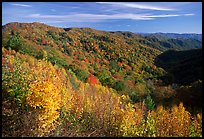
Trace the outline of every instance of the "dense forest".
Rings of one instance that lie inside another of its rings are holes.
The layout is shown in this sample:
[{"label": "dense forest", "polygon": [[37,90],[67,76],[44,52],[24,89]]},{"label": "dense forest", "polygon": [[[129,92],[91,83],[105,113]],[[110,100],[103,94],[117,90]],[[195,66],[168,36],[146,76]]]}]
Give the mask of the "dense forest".
[{"label": "dense forest", "polygon": [[67,137],[77,136],[88,137],[92,136],[99,137],[108,136],[112,137],[117,136],[150,137],[167,137],[171,136],[176,137],[180,136],[185,137],[202,137],[202,41],[192,38],[166,38],[151,36],[145,36],[129,32],[109,32],[97,30],[90,28],[59,28],[36,22],[32,23],[22,23],[14,22],[2,26],[2,136],[32,136]]}]

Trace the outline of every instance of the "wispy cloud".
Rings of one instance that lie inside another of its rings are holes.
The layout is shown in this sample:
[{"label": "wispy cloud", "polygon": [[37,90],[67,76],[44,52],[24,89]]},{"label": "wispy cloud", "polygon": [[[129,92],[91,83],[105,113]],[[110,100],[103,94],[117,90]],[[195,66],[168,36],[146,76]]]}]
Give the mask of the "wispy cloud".
[{"label": "wispy cloud", "polygon": [[51,11],[56,12],[56,10],[55,9],[51,9]]},{"label": "wispy cloud", "polygon": [[167,14],[163,15],[147,15],[146,17],[152,18],[156,18],[167,17],[172,17],[181,16],[183,15],[175,14]]},{"label": "wispy cloud", "polygon": [[49,20],[50,22],[54,21],[63,22],[97,22],[107,20],[127,19],[134,20],[153,20],[157,18],[164,18],[180,16],[190,16],[195,15],[190,13],[191,14],[162,14],[158,15],[144,14],[114,14],[110,15],[104,14],[79,14],[61,15],[47,15],[35,14],[31,14],[25,17],[30,18],[32,18],[39,19],[47,21]]},{"label": "wispy cloud", "polygon": [[18,4],[14,3],[16,4],[10,4],[14,6],[27,7],[33,7],[30,5],[22,4]]},{"label": "wispy cloud", "polygon": [[174,9],[165,7],[161,6],[163,7],[158,6],[148,5],[137,3],[130,3],[116,2],[97,2],[95,3],[102,4],[108,4],[118,6],[129,8],[134,8],[141,9],[152,10],[167,11],[171,11],[176,9]]},{"label": "wispy cloud", "polygon": [[184,14],[184,16],[192,16],[196,14],[194,14]]},{"label": "wispy cloud", "polygon": [[183,16],[193,16],[195,14],[168,14],[164,15],[154,15],[146,16],[152,18],[166,17],[170,17]]},{"label": "wispy cloud", "polygon": [[110,15],[102,14],[98,15],[100,14],[80,14],[64,15],[46,15],[36,14],[32,14],[26,17],[35,18],[44,19],[61,20],[73,22],[96,22],[102,20],[119,19],[124,19],[141,20],[150,20],[154,18],[145,17],[145,15],[137,14],[116,14]]}]

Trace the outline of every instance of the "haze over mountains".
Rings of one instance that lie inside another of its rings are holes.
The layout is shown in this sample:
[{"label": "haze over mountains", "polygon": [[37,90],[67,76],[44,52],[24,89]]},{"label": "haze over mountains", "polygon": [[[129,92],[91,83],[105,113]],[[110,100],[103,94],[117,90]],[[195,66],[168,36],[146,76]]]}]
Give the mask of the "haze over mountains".
[{"label": "haze over mountains", "polygon": [[[141,33],[140,35],[144,36],[147,40],[151,42],[149,45],[153,45],[153,47],[159,48],[161,50],[173,49],[182,50],[186,50],[196,48],[202,48],[202,34],[184,34],[166,33]],[[162,46],[166,48],[165,49],[161,48]]]},{"label": "haze over mountains", "polygon": [[181,33],[183,34],[179,33],[164,33],[158,32],[160,33],[137,33],[145,37],[148,36],[152,36],[164,38],[171,39],[195,39],[199,41],[202,41],[202,34],[190,33]]}]

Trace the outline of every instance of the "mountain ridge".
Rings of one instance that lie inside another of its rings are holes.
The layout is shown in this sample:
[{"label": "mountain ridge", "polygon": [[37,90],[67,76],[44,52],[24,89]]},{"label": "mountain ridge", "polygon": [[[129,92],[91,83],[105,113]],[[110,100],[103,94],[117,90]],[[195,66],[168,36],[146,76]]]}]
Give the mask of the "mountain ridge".
[{"label": "mountain ridge", "polygon": [[[186,38],[184,39],[191,38],[195,38],[192,36],[196,36],[197,40],[202,41],[202,34],[200,33],[170,33],[172,32],[165,33],[161,32],[149,33],[143,33],[132,31],[121,31],[117,30],[119,31],[106,31],[104,32],[109,32],[114,33],[112,32],[127,33],[132,33],[138,35],[140,35],[144,37],[147,36],[158,35],[165,36],[171,38]],[[22,22],[12,22],[8,23],[4,25],[2,25],[3,28],[3,26],[18,24],[36,24],[47,25],[47,26],[59,28],[67,30],[76,29],[89,29],[101,31],[105,31],[104,30],[96,29],[88,27],[71,27],[65,28],[67,27],[61,27],[50,25],[44,24],[46,23],[36,22],[32,22],[28,23]]]}]

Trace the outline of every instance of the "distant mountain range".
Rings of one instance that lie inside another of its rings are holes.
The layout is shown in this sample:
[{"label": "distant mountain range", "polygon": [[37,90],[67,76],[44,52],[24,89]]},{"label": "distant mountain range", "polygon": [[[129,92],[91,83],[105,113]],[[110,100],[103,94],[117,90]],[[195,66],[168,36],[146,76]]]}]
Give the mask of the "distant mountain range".
[{"label": "distant mountain range", "polygon": [[196,49],[202,48],[202,34],[185,34],[167,33],[137,33],[146,39],[141,43],[143,43],[155,48],[156,48],[162,51],[165,51],[169,49],[183,50]]},{"label": "distant mountain range", "polygon": [[200,41],[202,41],[202,34],[188,33],[181,34],[175,33],[136,33],[139,34],[145,37],[151,37],[149,36],[153,37],[152,36],[164,38],[169,39],[194,39]]}]

